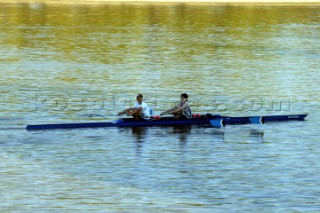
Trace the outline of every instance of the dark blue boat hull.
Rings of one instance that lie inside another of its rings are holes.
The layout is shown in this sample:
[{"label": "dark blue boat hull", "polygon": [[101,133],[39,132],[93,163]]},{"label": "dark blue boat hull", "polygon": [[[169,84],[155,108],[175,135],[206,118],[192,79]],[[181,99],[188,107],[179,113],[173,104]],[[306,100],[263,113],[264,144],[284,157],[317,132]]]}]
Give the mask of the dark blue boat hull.
[{"label": "dark blue boat hull", "polygon": [[248,124],[253,123],[253,120],[260,120],[262,123],[267,122],[276,122],[296,120],[304,120],[307,114],[292,115],[285,115],[263,116],[257,116],[235,117],[231,117],[216,115],[206,114],[208,115],[204,115],[190,119],[178,119],[170,117],[164,117],[160,119],[150,120],[137,120],[130,118],[119,119],[119,120],[113,122],[79,123],[53,124],[49,124],[29,125],[25,128],[28,130],[35,130],[58,129],[63,129],[86,128],[91,128],[114,127],[137,127],[160,126],[177,126],[200,125],[210,125],[210,121],[215,120],[222,120],[223,125],[229,125]]},{"label": "dark blue boat hull", "polygon": [[252,121],[250,119],[254,117],[258,117],[261,118],[262,122],[262,123],[271,122],[276,122],[298,120],[304,120],[307,115],[308,114],[300,114],[298,115],[282,115],[264,116],[259,116],[241,117],[224,117],[222,116],[223,119],[225,124],[228,125],[248,124],[252,123]]}]

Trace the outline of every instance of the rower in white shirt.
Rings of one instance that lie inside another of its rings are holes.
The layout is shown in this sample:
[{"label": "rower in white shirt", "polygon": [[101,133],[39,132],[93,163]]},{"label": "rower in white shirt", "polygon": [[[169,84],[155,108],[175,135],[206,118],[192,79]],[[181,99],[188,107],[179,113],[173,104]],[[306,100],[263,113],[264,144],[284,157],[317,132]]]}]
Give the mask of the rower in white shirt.
[{"label": "rower in white shirt", "polygon": [[128,116],[132,116],[135,118],[142,118],[146,119],[150,117],[150,110],[148,106],[144,101],[143,103],[143,96],[142,94],[138,94],[136,98],[137,101],[136,102],[133,106],[133,107],[125,109],[124,111],[118,113],[118,115],[127,114]]}]

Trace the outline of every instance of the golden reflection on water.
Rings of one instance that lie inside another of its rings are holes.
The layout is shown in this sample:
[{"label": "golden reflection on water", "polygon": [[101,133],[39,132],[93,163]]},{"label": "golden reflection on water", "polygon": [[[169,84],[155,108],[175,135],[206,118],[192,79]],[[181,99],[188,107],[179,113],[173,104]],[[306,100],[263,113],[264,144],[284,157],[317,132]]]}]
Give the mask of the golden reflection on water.
[{"label": "golden reflection on water", "polygon": [[[193,98],[202,99],[214,97],[254,97],[274,99],[291,99],[301,101],[319,100],[317,83],[319,62],[317,51],[319,47],[319,5],[293,6],[230,5],[146,4],[86,4],[82,5],[72,4],[18,3],[16,4],[1,4],[0,11],[0,50],[2,66],[0,70],[3,76],[0,82],[5,93],[3,102],[8,103],[6,107],[18,111],[24,108],[17,103],[29,103],[36,93],[46,93],[67,98],[71,96],[95,95],[101,97],[109,93],[131,96],[138,92],[145,93],[149,98],[160,97],[175,98],[180,92],[189,92]],[[16,106],[8,106],[14,102]]]}]

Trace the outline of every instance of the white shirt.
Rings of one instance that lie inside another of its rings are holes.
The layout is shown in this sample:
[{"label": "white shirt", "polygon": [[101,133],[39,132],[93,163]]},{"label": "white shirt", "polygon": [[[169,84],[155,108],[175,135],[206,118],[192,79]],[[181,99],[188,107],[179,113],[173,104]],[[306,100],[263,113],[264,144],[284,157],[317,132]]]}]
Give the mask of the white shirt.
[{"label": "white shirt", "polygon": [[142,111],[141,111],[145,117],[150,117],[150,110],[148,106],[145,102],[142,102],[141,105],[137,102],[136,102],[133,107],[134,108],[142,108]]}]

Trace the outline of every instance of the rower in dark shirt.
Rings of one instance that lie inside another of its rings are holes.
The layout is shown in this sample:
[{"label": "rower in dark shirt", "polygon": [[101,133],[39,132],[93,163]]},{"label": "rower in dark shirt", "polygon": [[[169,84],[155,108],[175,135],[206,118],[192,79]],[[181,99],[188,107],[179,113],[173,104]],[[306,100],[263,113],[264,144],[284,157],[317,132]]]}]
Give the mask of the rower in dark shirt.
[{"label": "rower in dark shirt", "polygon": [[179,117],[191,118],[192,116],[192,111],[189,104],[188,99],[188,95],[185,93],[184,93],[180,95],[181,100],[173,107],[161,113],[160,115],[168,114],[172,114],[175,116],[173,117],[181,118]]}]

